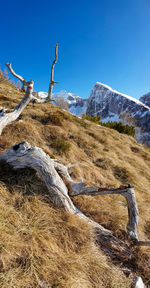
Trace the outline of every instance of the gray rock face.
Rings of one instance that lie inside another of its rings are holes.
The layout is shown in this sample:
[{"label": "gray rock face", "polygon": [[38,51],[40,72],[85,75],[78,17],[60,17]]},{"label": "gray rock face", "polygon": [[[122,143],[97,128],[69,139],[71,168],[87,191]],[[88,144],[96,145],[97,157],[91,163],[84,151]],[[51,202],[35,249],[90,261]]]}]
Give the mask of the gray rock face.
[{"label": "gray rock face", "polygon": [[82,98],[79,96],[75,94],[62,90],[63,91],[61,91],[57,93],[55,93],[53,97],[55,98],[56,97],[63,97],[67,103],[69,108],[69,111],[73,114],[79,116],[81,116],[86,113],[87,105],[87,100],[86,98]]},{"label": "gray rock face", "polygon": [[141,97],[140,98],[139,100],[146,105],[150,107],[150,92],[146,94]]},{"label": "gray rock face", "polygon": [[[126,121],[128,124],[128,118],[134,122],[136,127],[140,128],[141,131],[136,133],[136,137],[140,143],[144,143],[150,146],[150,107],[147,106],[140,101],[124,94],[118,92],[114,90],[108,86],[101,83],[97,82],[92,90],[88,101],[86,113],[88,115],[96,115],[101,116],[102,121],[106,122],[109,121],[119,121],[122,119],[122,115],[126,115]],[[139,129],[135,129],[138,131]]]},{"label": "gray rock face", "polygon": [[[101,120],[105,122],[110,121],[121,121],[128,124],[136,126],[136,138],[139,142],[150,146],[150,92],[142,97],[138,100],[134,98],[116,91],[110,87],[97,81],[91,92],[89,98],[82,98],[74,94],[70,93],[66,91],[61,91],[53,95],[53,97],[63,97],[68,104],[69,111],[75,115],[80,116],[84,114],[89,115],[96,115],[101,116]],[[39,95],[40,97],[44,97],[48,93],[40,92]]]}]

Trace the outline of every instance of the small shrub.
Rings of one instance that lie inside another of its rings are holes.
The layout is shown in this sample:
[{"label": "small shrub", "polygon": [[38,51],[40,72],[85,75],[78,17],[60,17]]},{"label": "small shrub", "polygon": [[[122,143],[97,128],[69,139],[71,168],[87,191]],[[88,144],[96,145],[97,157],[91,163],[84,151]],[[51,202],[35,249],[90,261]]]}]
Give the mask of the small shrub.
[{"label": "small shrub", "polygon": [[129,174],[126,168],[117,166],[114,166],[113,169],[114,174],[115,178],[121,181],[127,181],[129,177]]},{"label": "small shrub", "polygon": [[42,116],[36,115],[32,115],[32,119],[34,119],[40,122],[45,125],[50,124],[56,125],[58,126],[62,126],[63,117],[61,115],[57,114],[51,114],[49,115]]},{"label": "small shrub", "polygon": [[101,123],[101,125],[112,129],[116,130],[120,133],[126,134],[134,137],[135,135],[135,128],[134,126],[130,126],[127,124],[125,125],[121,122],[113,122],[109,121],[106,123]]},{"label": "small shrub", "polygon": [[62,115],[58,114],[53,114],[49,116],[49,119],[51,123],[58,126],[62,126],[62,123],[63,119]]},{"label": "small shrub", "polygon": [[43,129],[43,135],[46,140],[47,141],[49,142],[54,139],[62,139],[66,140],[68,139],[68,135],[67,135],[66,131],[64,131],[61,127],[57,126],[53,127],[55,126],[49,125],[44,125],[42,131]]},{"label": "small shrub", "polygon": [[82,115],[82,119],[84,119],[97,123],[95,124],[100,124],[101,117],[99,116],[94,115],[96,116],[88,115],[90,116],[88,116],[84,114]]},{"label": "small shrub", "polygon": [[110,128],[116,130],[120,133],[126,134],[134,137],[135,135],[135,127],[133,126],[131,126],[127,124],[125,125],[121,122],[115,122],[117,121],[113,122],[109,121],[105,123],[101,122],[101,118],[100,116],[96,116],[95,114],[95,116],[89,115],[90,116],[84,115],[83,114],[82,118],[93,122],[102,126]]},{"label": "small shrub", "polygon": [[132,152],[137,153],[139,153],[140,149],[139,148],[135,146],[132,146],[130,147]]},{"label": "small shrub", "polygon": [[80,125],[85,128],[88,128],[89,124],[84,121],[81,119],[75,116],[73,118],[74,122],[78,123]]},{"label": "small shrub", "polygon": [[63,139],[53,139],[50,144],[51,147],[56,149],[60,154],[64,154],[62,153],[67,154],[69,151],[71,146],[69,142],[68,142]]}]

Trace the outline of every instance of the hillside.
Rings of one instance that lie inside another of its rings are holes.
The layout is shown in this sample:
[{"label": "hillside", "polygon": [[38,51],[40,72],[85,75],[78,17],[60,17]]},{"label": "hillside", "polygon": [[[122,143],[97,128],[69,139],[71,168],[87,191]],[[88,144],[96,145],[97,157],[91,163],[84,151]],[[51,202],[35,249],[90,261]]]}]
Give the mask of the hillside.
[{"label": "hillside", "polygon": [[[1,163],[0,170],[0,191],[1,195],[0,208],[0,287],[4,288],[35,287],[89,288],[108,287],[130,287],[134,273],[141,276],[148,288],[150,284],[149,276],[150,266],[150,247],[133,247],[131,259],[119,260],[115,254],[113,259],[105,255],[96,242],[94,233],[84,222],[80,221],[74,216],[70,216],[62,209],[56,209],[48,195],[46,187],[33,170],[27,169],[12,171],[8,165]],[[77,163],[78,165],[72,168],[72,176],[76,181],[80,178],[90,185],[99,186],[118,186],[125,181],[134,184],[140,217],[138,229],[139,239],[145,241],[150,240],[150,222],[149,218],[150,208],[150,148],[139,144],[134,138],[121,134],[116,131],[76,117],[51,104],[34,104],[30,103],[25,109],[17,121],[6,127],[0,137],[0,153],[17,143],[26,141],[41,148],[53,158],[57,158],[63,163]],[[72,199],[77,207],[92,219],[114,232],[117,237],[126,241],[125,229],[127,221],[127,207],[123,197],[116,196],[79,196]],[[24,95],[7,81],[1,81],[0,86],[0,106],[5,106],[8,110],[13,108]]]}]

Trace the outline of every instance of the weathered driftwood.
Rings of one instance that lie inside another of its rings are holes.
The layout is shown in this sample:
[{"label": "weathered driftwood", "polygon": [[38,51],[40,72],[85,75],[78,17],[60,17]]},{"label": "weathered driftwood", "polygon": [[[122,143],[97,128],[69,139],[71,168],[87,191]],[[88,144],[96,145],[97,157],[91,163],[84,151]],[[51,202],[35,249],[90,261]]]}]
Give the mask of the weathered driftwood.
[{"label": "weathered driftwood", "polygon": [[[87,192],[86,189],[86,188],[80,193],[83,194],[93,196],[103,195],[110,194],[118,194],[122,195],[126,199],[128,206],[128,216],[129,220],[127,224],[127,229],[129,237],[130,238],[133,240],[138,241],[137,229],[138,221],[138,210],[136,200],[135,198],[134,187],[130,185],[129,184],[126,188],[126,186],[118,188],[119,189],[112,189],[110,190],[106,188],[106,190],[99,188],[97,192],[92,192],[89,188]],[[75,194],[74,196],[76,196]]]},{"label": "weathered driftwood", "polygon": [[98,238],[98,242],[100,243],[102,248],[109,254],[118,254],[118,257],[129,257],[131,253],[129,248],[124,243],[113,236],[111,231],[104,228],[99,224],[95,222],[87,217],[75,207],[69,195],[78,194],[88,191],[93,191],[96,187],[84,187],[86,183],[82,182],[75,183],[71,178],[68,172],[68,167],[65,166],[52,159],[41,149],[37,147],[32,147],[28,142],[22,142],[24,143],[17,144],[13,146],[7,151],[0,155],[0,160],[4,160],[8,163],[15,169],[21,168],[30,167],[36,170],[41,178],[45,183],[49,192],[50,196],[55,204],[59,207],[63,207],[68,213],[76,215],[79,218],[85,221],[94,228],[96,229]]},{"label": "weathered driftwood", "polygon": [[130,185],[124,186],[119,187],[121,188],[115,189],[102,188],[92,187],[84,187],[86,183],[84,182],[74,182],[71,178],[68,171],[68,167],[66,167],[58,162],[54,161],[55,165],[54,163],[55,168],[60,175],[64,178],[66,185],[67,185],[71,196],[85,195],[96,196],[110,194],[118,194],[122,195],[126,199],[128,206],[128,216],[129,220],[127,225],[127,229],[129,237],[130,238],[135,241],[138,241],[137,229],[138,221],[138,210],[136,200],[135,198],[134,187],[129,184]]},{"label": "weathered driftwood", "polygon": [[[52,199],[56,206],[62,207],[71,214],[82,214],[74,205],[68,193],[68,189],[63,180],[57,172],[55,168],[56,162],[47,155],[43,150],[38,147],[33,147],[27,142],[23,142],[13,146],[4,153],[0,155],[0,160],[4,160],[8,163],[15,169],[28,167],[32,168],[37,171],[41,179],[43,180],[47,187],[50,195]],[[112,234],[111,231],[105,229],[97,223],[96,226],[100,228],[109,234]],[[82,215],[83,219],[85,217]]]}]

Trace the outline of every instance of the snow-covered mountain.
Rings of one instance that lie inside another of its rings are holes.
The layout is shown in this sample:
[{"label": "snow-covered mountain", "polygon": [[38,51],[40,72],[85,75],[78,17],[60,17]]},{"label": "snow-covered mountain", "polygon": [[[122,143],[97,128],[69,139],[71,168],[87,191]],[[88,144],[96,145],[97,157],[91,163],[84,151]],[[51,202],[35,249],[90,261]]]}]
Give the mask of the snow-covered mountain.
[{"label": "snow-covered mountain", "polygon": [[144,112],[148,112],[150,111],[150,107],[149,107],[140,101],[136,99],[125,94],[119,92],[106,85],[99,82],[96,82],[96,83],[92,90],[88,99],[88,103],[86,113],[88,115],[100,115],[102,119],[102,120],[106,121],[106,118],[109,118],[110,122],[113,119],[110,119],[116,116],[116,114],[119,118],[123,111],[129,114],[136,119],[136,118],[140,117],[136,115],[142,114],[142,117]]},{"label": "snow-covered mountain", "polygon": [[[70,93],[66,91],[61,91],[53,95],[53,98],[58,97],[63,97],[68,104],[69,110],[72,113],[80,117],[83,114],[92,115],[96,115],[101,116],[101,120],[105,122],[110,121],[123,121],[130,124],[134,123],[136,126],[136,137],[139,142],[144,143],[150,146],[150,116],[149,97],[150,93],[147,94],[140,98],[143,102],[140,101],[134,98],[119,92],[104,84],[97,81],[90,94],[89,98],[82,98],[74,94]],[[46,93],[42,92],[38,92],[40,97],[45,97]]]},{"label": "snow-covered mountain", "polygon": [[86,113],[87,105],[87,99],[81,98],[81,97],[76,95],[76,94],[71,93],[64,90],[63,90],[59,92],[54,94],[54,98],[57,97],[63,97],[67,103],[69,108],[69,111],[73,114],[78,115],[76,116],[81,116]]},{"label": "snow-covered mountain", "polygon": [[[53,94],[53,99],[57,98],[55,97],[61,98],[65,98],[63,99],[67,102],[69,109],[69,111],[73,114],[79,116],[81,116],[86,113],[87,105],[87,99],[83,98],[80,97],[75,94],[68,92],[64,90],[62,90],[58,92]],[[47,93],[45,92],[39,92],[38,95],[42,98],[47,96]]]},{"label": "snow-covered mountain", "polygon": [[[88,99],[88,103],[86,113],[88,115],[97,115],[101,116],[102,121],[122,121],[122,115],[126,115],[131,122],[131,117],[135,123],[136,127],[139,127],[135,130],[137,131],[136,136],[137,140],[142,143],[148,144],[150,147],[150,107],[149,107],[140,101],[134,98],[116,91],[110,87],[99,82],[97,82],[92,90],[89,98]],[[140,134],[139,132],[140,129]]]},{"label": "snow-covered mountain", "polygon": [[146,105],[150,107],[150,92],[146,94],[141,97],[140,98],[139,100]]}]

